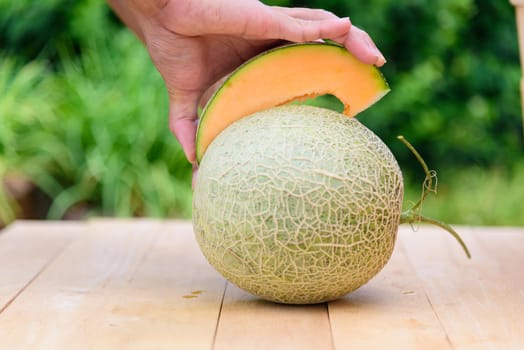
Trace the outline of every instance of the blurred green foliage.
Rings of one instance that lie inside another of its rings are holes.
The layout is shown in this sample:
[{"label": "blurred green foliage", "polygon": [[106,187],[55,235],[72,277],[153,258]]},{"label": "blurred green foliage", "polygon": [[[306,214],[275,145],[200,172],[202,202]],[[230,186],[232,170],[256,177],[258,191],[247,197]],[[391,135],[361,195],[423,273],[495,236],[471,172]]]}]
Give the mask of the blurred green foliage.
[{"label": "blurred green foliage", "polygon": [[381,69],[393,90],[380,103],[361,114],[359,119],[384,139],[393,150],[402,164],[413,172],[418,170],[409,153],[395,138],[399,134],[404,135],[422,151],[427,162],[438,169],[468,166],[502,166],[521,158],[524,151],[519,89],[520,72],[514,10],[509,1],[475,0],[372,0],[364,1],[309,0],[305,1],[278,1],[279,5],[316,7],[330,10],[340,16],[350,16],[353,24],[366,30],[372,37],[389,62]]},{"label": "blurred green foliage", "polygon": [[[191,210],[191,169],[167,127],[167,98],[160,77],[153,67],[142,45],[119,22],[104,2],[92,0],[62,0],[22,1],[0,0],[0,174],[19,172],[26,174],[54,200],[48,216],[59,219],[72,205],[86,203],[96,215],[133,215],[189,217]],[[369,0],[365,1],[323,0],[291,1],[265,1],[272,5],[314,7],[328,9],[340,16],[350,16],[353,24],[367,30],[388,60],[382,71],[393,89],[380,103],[359,115],[359,119],[378,134],[391,147],[404,171],[408,185],[407,199],[416,195],[417,188],[410,185],[422,182],[423,174],[415,159],[395,137],[401,133],[414,144],[431,167],[442,171],[443,197],[429,202],[426,209],[451,222],[476,224],[522,223],[520,212],[510,217],[474,205],[492,200],[518,204],[507,197],[518,192],[503,184],[522,185],[523,144],[519,89],[520,69],[513,7],[506,0]],[[5,195],[0,193],[0,216],[8,216]],[[321,99],[320,104],[335,106],[331,99]],[[511,192],[500,199],[501,191]]]},{"label": "blurred green foliage", "polygon": [[59,51],[65,49],[80,55],[83,49],[89,48],[93,41],[104,40],[105,36],[110,35],[105,40],[109,42],[111,35],[121,26],[104,1],[92,0],[73,1],[69,0],[44,0],[40,1],[22,0],[17,1],[5,0],[0,0],[0,47],[5,55],[13,55],[24,61],[31,60],[35,58],[49,62],[58,60]]},{"label": "blurred green foliage", "polygon": [[[191,169],[176,141],[167,128],[167,96],[161,80],[142,45],[126,30],[112,23],[107,6],[102,2],[87,1],[77,3],[71,12],[80,11],[70,21],[83,18],[84,33],[78,29],[78,36],[65,37],[49,32],[52,44],[41,42],[39,53],[27,49],[17,39],[46,30],[32,28],[29,24],[24,35],[22,28],[1,40],[12,44],[0,59],[0,169],[25,174],[54,200],[49,212],[49,218],[60,218],[72,207],[79,204],[90,208],[89,215],[188,217],[191,213]],[[72,24],[57,15],[58,27],[75,28],[76,24]],[[40,4],[42,11],[48,7]],[[50,25],[45,21],[36,23]],[[59,3],[65,6],[68,2]]]}]

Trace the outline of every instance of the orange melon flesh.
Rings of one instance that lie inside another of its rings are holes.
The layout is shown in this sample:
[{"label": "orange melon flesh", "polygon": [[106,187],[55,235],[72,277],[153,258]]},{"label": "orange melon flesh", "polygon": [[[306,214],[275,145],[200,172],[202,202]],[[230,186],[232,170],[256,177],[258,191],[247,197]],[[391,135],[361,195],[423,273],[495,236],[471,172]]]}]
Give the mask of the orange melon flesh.
[{"label": "orange melon flesh", "polygon": [[389,90],[388,84],[376,67],[362,63],[349,53],[344,47],[332,44],[316,43],[293,44],[273,49],[259,55],[243,64],[228,77],[207,103],[201,114],[196,139],[196,151],[197,161],[200,162],[207,148],[217,135],[235,121],[256,112],[301,98],[329,94],[336,96],[344,105],[344,114],[351,118],[364,110],[384,96]]}]

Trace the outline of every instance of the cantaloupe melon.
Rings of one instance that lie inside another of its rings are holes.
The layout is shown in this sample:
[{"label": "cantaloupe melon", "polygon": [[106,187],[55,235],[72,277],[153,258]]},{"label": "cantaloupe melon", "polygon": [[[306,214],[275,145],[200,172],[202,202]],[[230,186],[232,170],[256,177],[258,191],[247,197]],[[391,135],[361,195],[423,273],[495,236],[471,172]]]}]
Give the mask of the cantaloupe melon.
[{"label": "cantaloupe melon", "polygon": [[285,45],[263,53],[248,61],[233,72],[210,99],[201,113],[196,139],[196,158],[200,161],[208,146],[219,133],[235,121],[250,114],[297,99],[328,94],[336,96],[344,105],[344,114],[350,117],[354,116],[378,100],[389,91],[388,85],[378,69],[371,65],[364,64],[351,55],[344,47],[334,44],[316,42]]},{"label": "cantaloupe melon", "polygon": [[286,303],[315,303],[335,299],[359,287],[376,275],[389,259],[393,249],[400,218],[403,193],[402,175],[396,160],[384,143],[356,119],[322,108],[307,106],[282,106],[263,111],[235,122],[216,137],[201,161],[194,192],[193,224],[198,243],[210,263],[229,280],[240,287],[265,299]]},{"label": "cantaloupe melon", "polygon": [[[336,299],[360,287],[376,275],[388,261],[394,248],[398,226],[402,223],[428,222],[442,227],[455,236],[469,256],[465,244],[450,226],[420,215],[420,203],[431,189],[431,173],[421,159],[429,184],[419,202],[410,209],[402,212],[403,187],[402,174],[396,160],[386,145],[373,133],[352,116],[373,103],[388,91],[387,84],[375,68],[358,63],[350,54],[338,46],[318,44],[299,44],[267,53],[237,70],[215,94],[204,111],[199,128],[197,147],[200,163],[193,199],[193,224],[197,240],[208,261],[231,282],[260,297],[277,302],[297,304],[317,303]],[[334,93],[346,106],[344,114],[316,107],[295,105],[274,107],[298,96]],[[300,68],[304,66],[311,70],[312,79]],[[410,144],[404,141],[419,158]]]}]

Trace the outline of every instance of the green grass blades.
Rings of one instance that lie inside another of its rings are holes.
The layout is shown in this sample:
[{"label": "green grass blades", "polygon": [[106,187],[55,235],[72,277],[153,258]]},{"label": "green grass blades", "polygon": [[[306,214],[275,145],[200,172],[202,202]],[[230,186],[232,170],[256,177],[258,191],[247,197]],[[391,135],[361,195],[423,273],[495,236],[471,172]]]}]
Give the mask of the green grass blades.
[{"label": "green grass blades", "polygon": [[8,172],[18,171],[27,175],[54,200],[49,212],[49,218],[61,218],[73,206],[81,204],[89,209],[92,215],[189,217],[191,213],[191,168],[167,126],[167,96],[161,80],[141,44],[127,31],[122,30],[103,41],[92,42],[79,58],[73,59],[62,53],[58,71],[48,71],[43,64],[31,64],[21,67],[9,62],[0,64],[0,114],[1,126],[0,154],[4,158]]}]

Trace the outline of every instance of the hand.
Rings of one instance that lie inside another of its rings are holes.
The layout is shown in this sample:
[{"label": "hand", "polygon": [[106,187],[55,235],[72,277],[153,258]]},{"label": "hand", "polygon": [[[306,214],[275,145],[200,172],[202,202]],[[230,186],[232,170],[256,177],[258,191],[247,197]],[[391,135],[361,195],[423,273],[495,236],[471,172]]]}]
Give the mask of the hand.
[{"label": "hand", "polygon": [[312,41],[324,38],[331,39],[342,44],[362,62],[382,66],[386,61],[367,33],[352,25],[348,18],[339,18],[330,12],[315,9],[275,7],[267,6],[257,0],[172,0],[134,1],[130,8],[115,0],[110,2],[116,10],[138,34],[144,42],[155,65],[165,81],[170,99],[169,124],[172,131],[180,143],[188,160],[195,165],[195,138],[197,123],[197,107],[206,90],[215,82],[253,56],[284,41],[299,42]]}]

